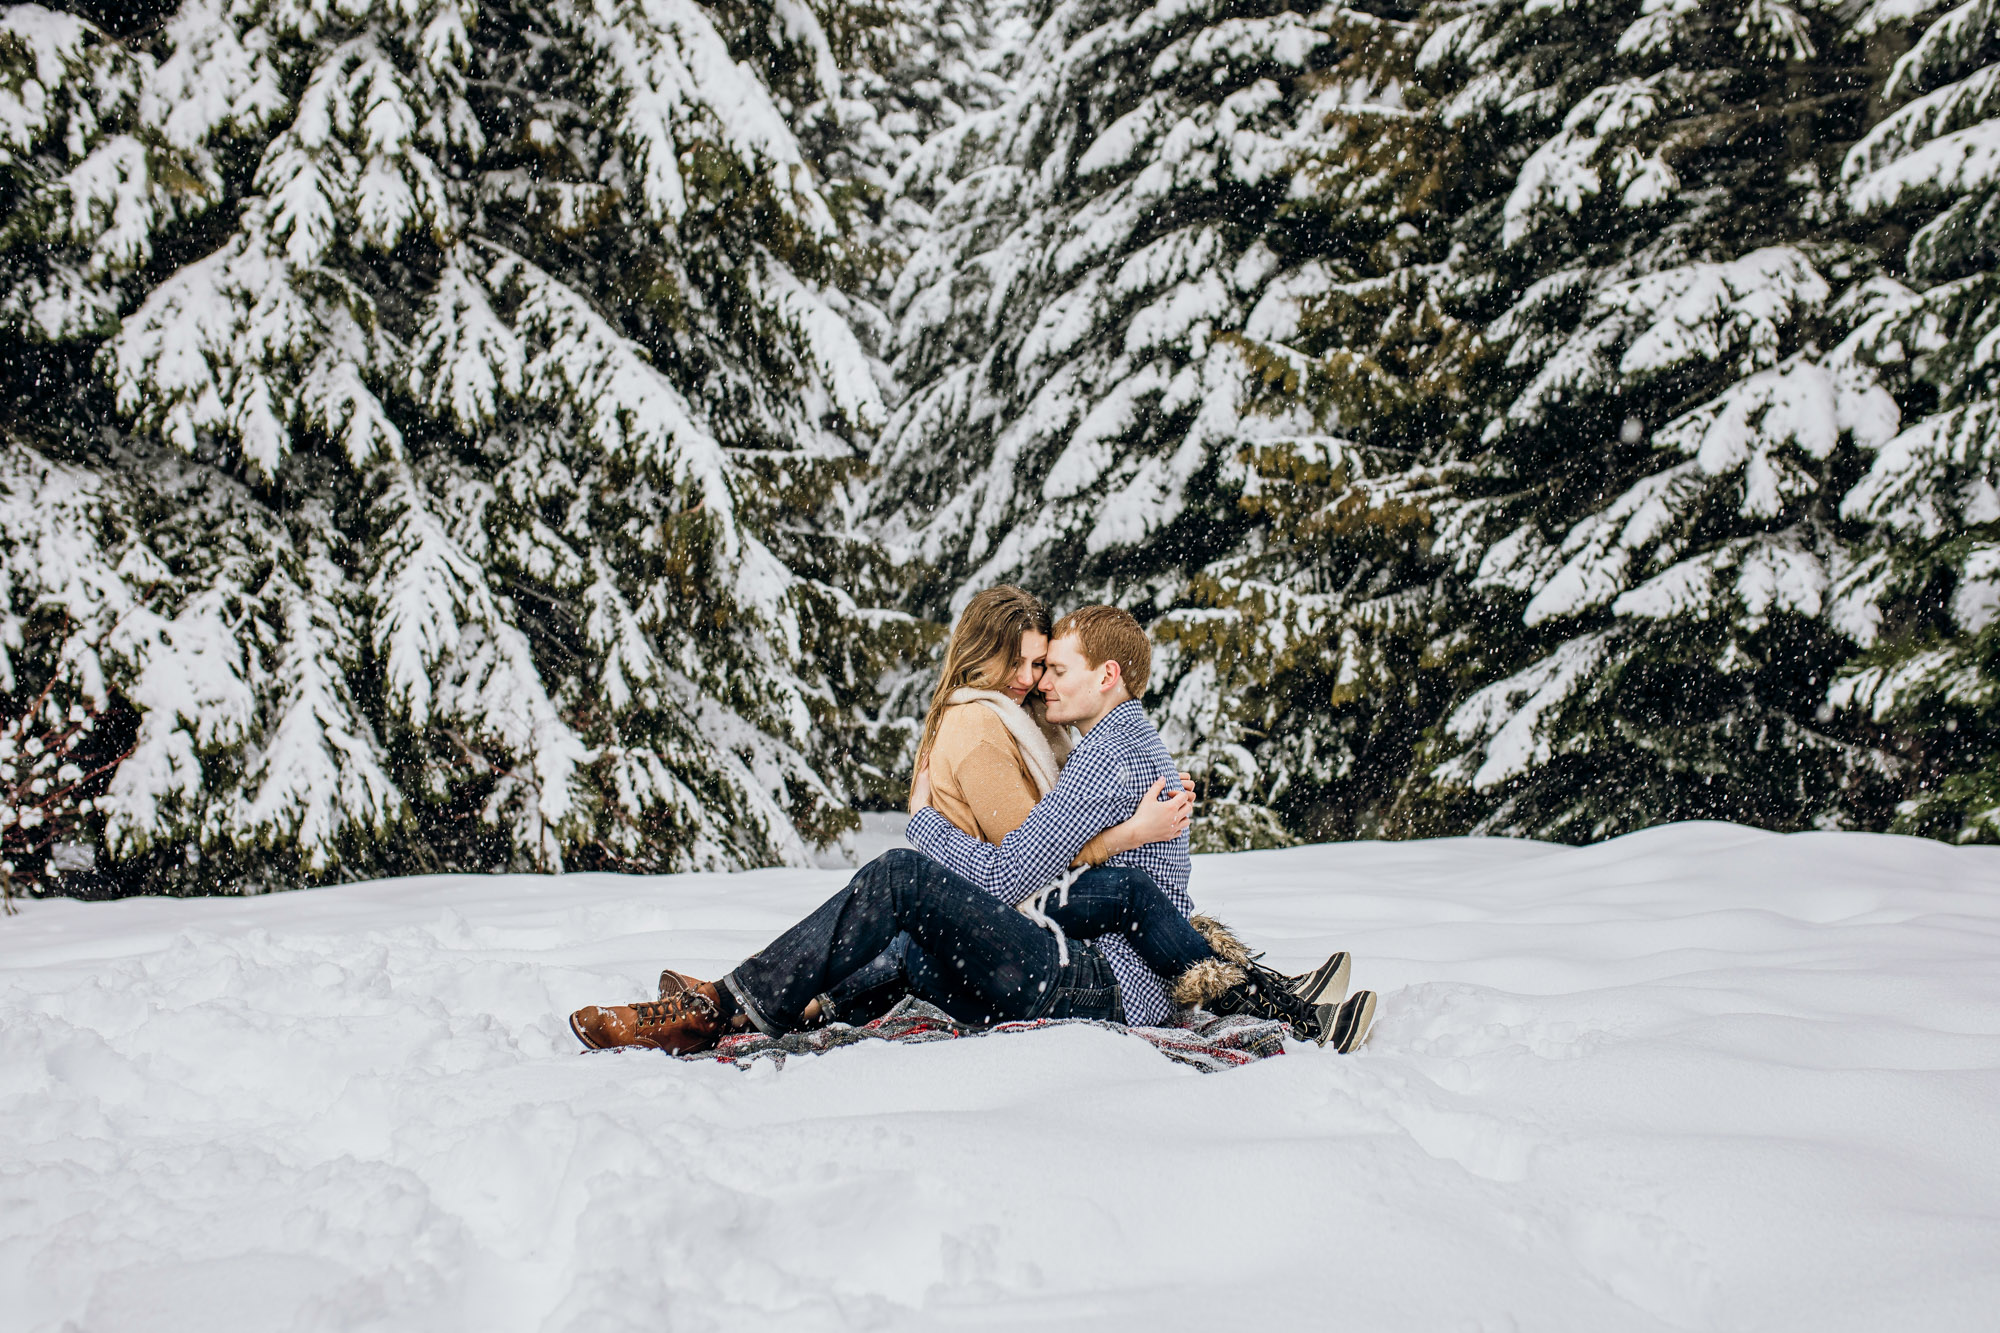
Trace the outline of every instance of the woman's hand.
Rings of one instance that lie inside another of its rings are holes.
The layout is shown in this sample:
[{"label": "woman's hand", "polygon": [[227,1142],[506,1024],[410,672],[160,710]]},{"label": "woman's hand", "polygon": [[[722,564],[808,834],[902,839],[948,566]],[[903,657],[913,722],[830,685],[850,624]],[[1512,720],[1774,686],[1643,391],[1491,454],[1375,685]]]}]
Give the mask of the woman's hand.
[{"label": "woman's hand", "polygon": [[1132,850],[1149,843],[1171,841],[1188,830],[1194,799],[1192,789],[1184,780],[1182,791],[1162,799],[1166,778],[1155,782],[1141,800],[1135,813],[1131,818],[1108,831],[1111,838],[1111,854]]}]

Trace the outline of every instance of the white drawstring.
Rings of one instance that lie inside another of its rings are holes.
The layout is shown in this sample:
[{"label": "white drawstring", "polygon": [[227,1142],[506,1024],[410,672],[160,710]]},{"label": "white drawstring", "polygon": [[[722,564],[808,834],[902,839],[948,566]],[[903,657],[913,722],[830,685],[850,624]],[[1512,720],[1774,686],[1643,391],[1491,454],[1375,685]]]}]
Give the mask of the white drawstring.
[{"label": "white drawstring", "polygon": [[1089,867],[1073,867],[1058,880],[1051,883],[1019,904],[1019,910],[1032,921],[1049,930],[1057,941],[1059,966],[1067,966],[1069,962],[1065,936],[1060,926],[1044,913],[1049,894],[1059,893],[1058,908],[1067,908],[1070,887]]}]

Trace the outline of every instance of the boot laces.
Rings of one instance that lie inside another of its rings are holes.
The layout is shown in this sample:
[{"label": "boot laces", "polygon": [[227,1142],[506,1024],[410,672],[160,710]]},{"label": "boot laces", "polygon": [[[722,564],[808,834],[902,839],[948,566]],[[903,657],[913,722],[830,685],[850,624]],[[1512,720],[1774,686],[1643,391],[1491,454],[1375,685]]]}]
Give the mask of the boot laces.
[{"label": "boot laces", "polygon": [[664,1000],[642,1001],[632,1005],[637,1019],[637,1027],[642,1033],[649,1029],[694,1018],[719,1021],[719,1012],[714,1001],[698,990],[690,989],[672,995]]},{"label": "boot laces", "polygon": [[1291,990],[1287,978],[1266,967],[1253,962],[1249,969],[1256,1007],[1264,1011],[1263,1016],[1283,1021],[1298,1034],[1307,1039],[1316,1038],[1319,1029],[1318,1016],[1313,1006]]}]

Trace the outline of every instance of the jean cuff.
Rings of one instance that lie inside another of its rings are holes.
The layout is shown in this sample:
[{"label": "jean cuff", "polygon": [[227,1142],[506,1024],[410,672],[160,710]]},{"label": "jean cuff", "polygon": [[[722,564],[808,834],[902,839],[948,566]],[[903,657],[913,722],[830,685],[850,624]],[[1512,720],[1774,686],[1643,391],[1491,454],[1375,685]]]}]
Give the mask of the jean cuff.
[{"label": "jean cuff", "polygon": [[721,978],[720,984],[727,989],[736,1002],[740,1010],[757,1030],[768,1037],[777,1038],[785,1035],[784,1030],[773,1026],[737,979],[732,971]]}]

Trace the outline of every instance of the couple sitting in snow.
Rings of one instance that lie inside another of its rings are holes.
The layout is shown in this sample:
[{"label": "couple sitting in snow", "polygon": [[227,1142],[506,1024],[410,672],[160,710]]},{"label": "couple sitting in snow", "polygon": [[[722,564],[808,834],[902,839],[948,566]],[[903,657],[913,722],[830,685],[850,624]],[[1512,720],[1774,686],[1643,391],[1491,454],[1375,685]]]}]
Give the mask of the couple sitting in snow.
[{"label": "couple sitting in snow", "polygon": [[1365,1037],[1376,1007],[1371,991],[1345,997],[1349,956],[1338,952],[1311,973],[1291,978],[1266,969],[1220,922],[1191,914],[1188,826],[1194,797],[1138,703],[1150,670],[1151,644],[1131,614],[1110,606],[1084,607],[1055,623],[1033,595],[1005,585],[974,595],[954,631],[920,746],[907,838],[918,850],[894,849],[860,870],[842,891],[716,983],[663,972],[659,1000],[578,1010],[571,1028],[588,1048],[639,1044],[682,1054],[707,1049],[730,1030],[753,1026],[771,1037],[831,1022],[866,1023],[910,994],[972,1025],[1044,1018],[1088,1018],[1157,1026],[1178,1006],[1280,1019],[1297,1037],[1351,1052]]}]

